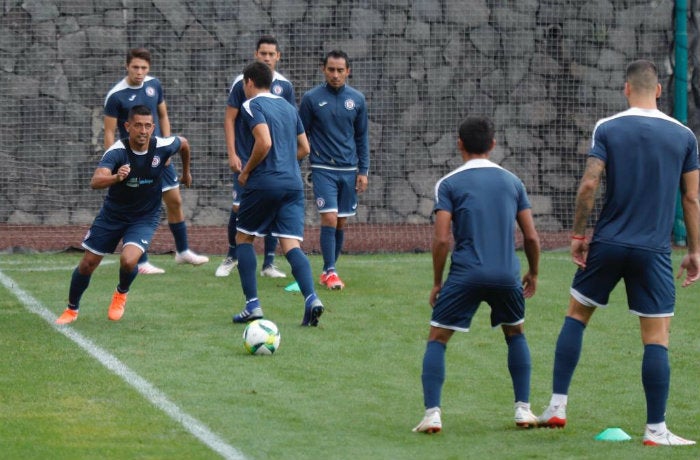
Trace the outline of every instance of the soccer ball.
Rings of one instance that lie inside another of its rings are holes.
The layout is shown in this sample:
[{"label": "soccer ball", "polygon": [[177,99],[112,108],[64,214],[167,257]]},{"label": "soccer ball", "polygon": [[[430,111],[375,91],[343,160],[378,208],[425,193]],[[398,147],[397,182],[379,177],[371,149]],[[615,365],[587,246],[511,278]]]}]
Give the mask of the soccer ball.
[{"label": "soccer ball", "polygon": [[272,321],[261,319],[250,322],[243,331],[243,341],[245,349],[251,354],[256,355],[271,355],[279,348],[281,335],[277,327]]}]

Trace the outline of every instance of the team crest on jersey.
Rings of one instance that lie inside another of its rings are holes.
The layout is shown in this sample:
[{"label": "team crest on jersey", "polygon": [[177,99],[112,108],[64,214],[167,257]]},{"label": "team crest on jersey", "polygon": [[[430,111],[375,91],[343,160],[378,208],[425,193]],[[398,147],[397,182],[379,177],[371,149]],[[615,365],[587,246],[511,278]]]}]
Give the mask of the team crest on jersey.
[{"label": "team crest on jersey", "polygon": [[283,90],[281,86],[279,85],[274,85],[272,88],[272,93],[278,96],[279,96],[282,94]]},{"label": "team crest on jersey", "polygon": [[325,201],[322,197],[318,197],[316,200],[317,208],[322,209],[323,209],[325,205]]},{"label": "team crest on jersey", "polygon": [[157,156],[154,156],[152,162],[152,167],[155,168],[159,166],[161,161],[161,158]]},{"label": "team crest on jersey", "polygon": [[344,107],[348,110],[352,110],[355,108],[355,104],[354,100],[350,99],[346,99],[344,103]]},{"label": "team crest on jersey", "polygon": [[145,90],[147,96],[152,97],[154,97],[156,92],[155,93],[155,89],[153,87],[148,86]]}]

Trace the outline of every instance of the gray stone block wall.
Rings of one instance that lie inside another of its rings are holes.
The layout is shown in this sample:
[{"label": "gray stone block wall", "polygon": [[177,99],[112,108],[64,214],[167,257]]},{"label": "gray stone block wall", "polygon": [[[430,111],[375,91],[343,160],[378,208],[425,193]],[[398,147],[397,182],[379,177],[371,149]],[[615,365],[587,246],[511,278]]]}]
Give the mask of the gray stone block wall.
[{"label": "gray stone block wall", "polygon": [[[124,75],[124,54],[129,47],[146,46],[153,52],[152,73],[163,82],[174,132],[186,136],[192,144],[195,187],[183,193],[187,217],[193,225],[224,225],[229,217],[230,187],[222,128],[227,90],[234,76],[250,61],[259,34],[274,33],[282,45],[283,57],[278,69],[294,82],[298,97],[323,80],[318,66],[323,52],[339,46],[352,56],[352,84],[367,95],[371,124],[371,188],[361,199],[358,223],[429,223],[434,186],[437,179],[460,164],[455,147],[458,122],[470,113],[493,116],[498,128],[498,146],[492,158],[521,177],[529,190],[540,230],[556,231],[569,227],[573,197],[595,119],[626,108],[621,91],[625,64],[640,57],[656,60],[668,90],[660,102],[663,109],[669,109],[673,0],[515,0],[370,0],[343,2],[324,0],[209,1],[6,0],[0,3],[0,105],[0,162],[0,223],[61,225],[88,223],[101,203],[102,195],[88,189],[88,181],[102,151],[102,105],[106,91]],[[312,225],[318,221],[309,192],[307,216]],[[691,127],[698,124],[691,106]]]}]

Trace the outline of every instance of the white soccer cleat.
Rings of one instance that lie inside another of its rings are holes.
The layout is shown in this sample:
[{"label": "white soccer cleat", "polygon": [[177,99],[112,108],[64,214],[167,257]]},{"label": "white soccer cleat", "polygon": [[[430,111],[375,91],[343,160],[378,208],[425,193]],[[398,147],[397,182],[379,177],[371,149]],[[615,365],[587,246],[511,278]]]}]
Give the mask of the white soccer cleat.
[{"label": "white soccer cleat", "polygon": [[147,261],[138,265],[138,273],[142,275],[147,275],[162,274],[166,271],[153,265]]},{"label": "white soccer cleat", "polygon": [[428,434],[431,434],[440,432],[442,428],[441,417],[441,411],[439,407],[435,407],[426,410],[425,415],[421,422],[417,426],[412,429],[413,432],[420,432]]},{"label": "white soccer cleat", "polygon": [[515,415],[514,417],[515,423],[518,427],[527,428],[532,428],[538,426],[538,417],[532,413],[529,403],[519,402],[515,402]]},{"label": "white soccer cleat", "polygon": [[209,258],[205,256],[199,255],[188,249],[180,253],[176,253],[175,259],[176,263],[181,264],[191,264],[196,266],[201,265],[208,262]]},{"label": "white soccer cleat", "polygon": [[264,277],[277,278],[286,278],[286,274],[280,270],[274,265],[270,265],[265,267],[264,267],[262,271],[260,272],[260,276]]},{"label": "white soccer cleat", "polygon": [[566,424],[566,405],[563,404],[555,406],[548,406],[544,413],[538,417],[538,426],[544,427],[557,428],[564,428]]},{"label": "white soccer cleat", "polygon": [[238,264],[237,260],[227,256],[217,268],[215,274],[216,277],[225,277],[229,276],[232,271]]},{"label": "white soccer cleat", "polygon": [[696,445],[695,441],[682,438],[674,434],[668,430],[660,433],[656,433],[652,431],[647,427],[645,430],[643,441],[643,445],[648,446],[685,446]]}]

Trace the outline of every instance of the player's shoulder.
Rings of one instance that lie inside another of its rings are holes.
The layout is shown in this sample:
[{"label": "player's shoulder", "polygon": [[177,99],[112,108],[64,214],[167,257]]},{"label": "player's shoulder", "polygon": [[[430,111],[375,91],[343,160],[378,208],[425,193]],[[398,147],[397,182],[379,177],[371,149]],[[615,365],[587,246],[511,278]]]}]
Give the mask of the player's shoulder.
[{"label": "player's shoulder", "polygon": [[130,88],[125,78],[120,79],[117,83],[113,85],[107,93],[105,99],[106,101],[118,94],[120,92]]},{"label": "player's shoulder", "polygon": [[230,88],[232,89],[237,86],[238,86],[242,87],[243,83],[243,74],[239,74],[234,78]]},{"label": "player's shoulder", "polygon": [[345,89],[352,94],[357,97],[363,100],[365,99],[365,97],[363,93],[359,90],[358,89],[346,84]]},{"label": "player's shoulder", "polygon": [[273,76],[273,82],[279,82],[290,85],[291,86],[292,84],[290,80],[280,73],[276,71],[274,71]]},{"label": "player's shoulder", "polygon": [[180,141],[178,136],[173,136],[165,137],[155,136],[156,142],[156,148],[164,148],[172,146],[176,146],[179,148]]},{"label": "player's shoulder", "polygon": [[306,98],[311,98],[316,97],[320,94],[321,94],[328,90],[326,90],[326,85],[324,84],[320,84],[314,87],[313,87],[306,92],[303,97]]}]

